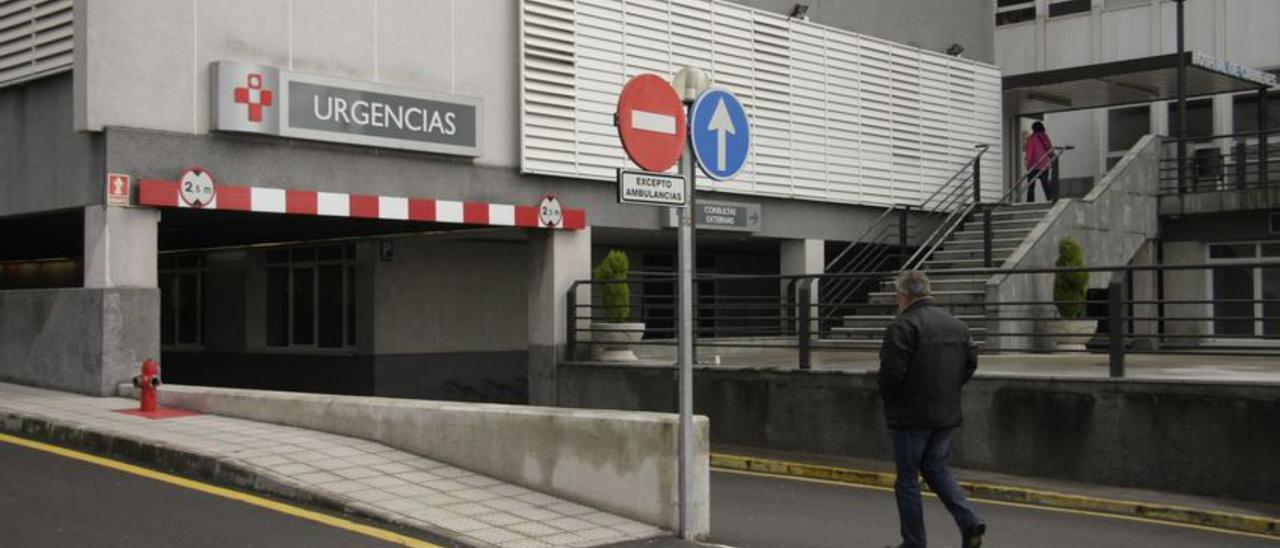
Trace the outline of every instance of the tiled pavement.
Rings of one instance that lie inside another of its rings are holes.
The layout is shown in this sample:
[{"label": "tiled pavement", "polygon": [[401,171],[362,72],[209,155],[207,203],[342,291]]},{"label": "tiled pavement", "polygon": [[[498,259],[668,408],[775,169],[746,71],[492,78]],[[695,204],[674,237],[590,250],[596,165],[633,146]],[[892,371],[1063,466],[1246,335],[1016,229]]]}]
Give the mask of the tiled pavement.
[{"label": "tiled pavement", "polygon": [[17,415],[169,447],[237,464],[258,474],[360,509],[380,518],[438,533],[467,544],[516,548],[536,548],[556,546],[595,546],[662,535],[658,528],[524,488],[369,441],[297,428],[212,415],[203,415],[157,420],[111,412],[116,409],[136,408],[137,401],[119,398],[99,398],[0,383],[0,415]]}]

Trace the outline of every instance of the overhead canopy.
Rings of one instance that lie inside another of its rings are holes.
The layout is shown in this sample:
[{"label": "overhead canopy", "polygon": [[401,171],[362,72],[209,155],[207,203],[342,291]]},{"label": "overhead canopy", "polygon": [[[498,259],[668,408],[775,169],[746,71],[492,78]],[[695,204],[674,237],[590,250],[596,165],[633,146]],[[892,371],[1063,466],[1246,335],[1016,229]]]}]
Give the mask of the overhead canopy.
[{"label": "overhead canopy", "polygon": [[[1151,57],[1007,76],[1003,78],[1004,107],[1016,114],[1023,115],[1133,104],[1175,99],[1177,95],[1177,75],[1178,53]],[[1187,97],[1253,90],[1277,85],[1276,75],[1232,63],[1198,52],[1185,52],[1187,72]]]}]

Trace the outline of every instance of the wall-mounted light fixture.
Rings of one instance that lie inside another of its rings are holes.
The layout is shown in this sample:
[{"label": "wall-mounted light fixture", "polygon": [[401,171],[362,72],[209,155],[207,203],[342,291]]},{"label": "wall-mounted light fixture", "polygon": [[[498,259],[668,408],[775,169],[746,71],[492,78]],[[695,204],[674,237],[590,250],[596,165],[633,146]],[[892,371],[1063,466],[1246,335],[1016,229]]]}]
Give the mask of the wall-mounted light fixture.
[{"label": "wall-mounted light fixture", "polygon": [[792,10],[789,17],[806,21],[810,20],[807,14],[810,6],[806,4],[796,3]]}]

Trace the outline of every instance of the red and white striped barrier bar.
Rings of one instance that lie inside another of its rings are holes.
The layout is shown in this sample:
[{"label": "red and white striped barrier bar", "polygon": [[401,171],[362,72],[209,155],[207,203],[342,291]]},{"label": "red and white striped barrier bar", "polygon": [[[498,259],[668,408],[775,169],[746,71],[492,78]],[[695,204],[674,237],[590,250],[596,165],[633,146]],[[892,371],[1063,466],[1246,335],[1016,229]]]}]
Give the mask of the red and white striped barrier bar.
[{"label": "red and white striped barrier bar", "polygon": [[214,198],[206,205],[194,208],[181,198],[178,181],[140,180],[138,198],[139,205],[227,211],[327,216],[485,225],[578,230],[586,227],[586,211],[579,209],[563,209],[561,222],[555,226],[549,226],[542,222],[537,205],[512,205],[415,198],[365,195],[305,190],[267,188],[216,184]]}]

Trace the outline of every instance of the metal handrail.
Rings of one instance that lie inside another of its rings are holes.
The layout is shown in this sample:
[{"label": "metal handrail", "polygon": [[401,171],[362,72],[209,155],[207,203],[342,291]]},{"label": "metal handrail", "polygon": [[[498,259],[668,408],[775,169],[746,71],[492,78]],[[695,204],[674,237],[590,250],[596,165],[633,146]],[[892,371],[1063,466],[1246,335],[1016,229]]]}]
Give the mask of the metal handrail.
[{"label": "metal handrail", "polygon": [[[947,240],[962,223],[980,204],[976,201],[968,203],[965,207],[955,209],[925,240],[915,253],[903,264],[900,270],[909,270],[917,267],[935,252],[939,246]],[[994,205],[1004,205],[1010,203],[1012,198],[1017,195],[1032,178],[1032,172],[1022,175]],[[1036,164],[1044,163],[1052,167],[1066,150],[1074,150],[1072,145],[1053,147],[1044,155],[1036,159]]]},{"label": "metal handrail", "polygon": [[1280,129],[1268,129],[1249,132],[1242,132],[1226,134],[1221,134],[1205,136],[1188,136],[1184,137],[1164,136],[1160,136],[1163,143],[1175,143],[1180,141],[1193,142],[1199,142],[1209,140],[1240,138],[1259,137],[1265,135],[1280,135]]},{"label": "metal handrail", "polygon": [[[903,210],[917,208],[924,214],[918,218],[919,226],[926,226],[968,194],[969,183],[974,176],[972,168],[978,165],[982,157],[991,147],[987,144],[978,144],[973,147],[978,150],[972,157],[955,171],[917,206],[888,207],[858,238],[853,241],[833,260],[827,266],[825,271],[834,271],[844,257],[857,245],[862,244],[861,249],[837,272],[847,272],[883,268],[891,243],[883,241],[886,231],[892,226],[884,221],[895,211],[904,214]],[[842,280],[824,290],[833,297],[832,302],[841,302],[865,287],[866,280]],[[835,304],[819,314],[819,320],[825,320],[835,316],[841,306]]]}]

